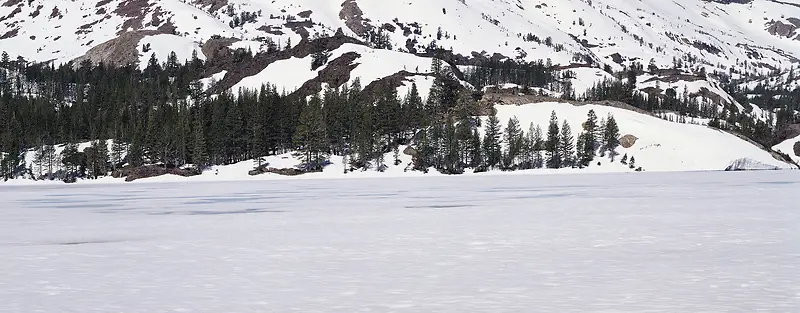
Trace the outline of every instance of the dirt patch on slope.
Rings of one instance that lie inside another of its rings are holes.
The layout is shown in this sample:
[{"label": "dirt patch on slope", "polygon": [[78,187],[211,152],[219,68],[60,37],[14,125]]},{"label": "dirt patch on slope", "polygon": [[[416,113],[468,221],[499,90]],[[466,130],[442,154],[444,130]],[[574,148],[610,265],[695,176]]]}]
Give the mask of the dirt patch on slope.
[{"label": "dirt patch on slope", "polygon": [[157,30],[142,30],[138,31],[124,32],[117,37],[100,44],[92,48],[84,55],[74,59],[72,61],[75,66],[88,59],[94,64],[102,62],[109,65],[118,66],[124,66],[130,64],[137,64],[139,61],[138,49],[138,44],[144,37],[152,35],[160,34],[161,32]]},{"label": "dirt patch on slope", "polygon": [[240,41],[240,40],[236,38],[218,37],[214,37],[205,42],[202,47],[202,52],[206,57],[210,59],[223,55],[227,55],[231,53],[229,46],[234,43]]}]

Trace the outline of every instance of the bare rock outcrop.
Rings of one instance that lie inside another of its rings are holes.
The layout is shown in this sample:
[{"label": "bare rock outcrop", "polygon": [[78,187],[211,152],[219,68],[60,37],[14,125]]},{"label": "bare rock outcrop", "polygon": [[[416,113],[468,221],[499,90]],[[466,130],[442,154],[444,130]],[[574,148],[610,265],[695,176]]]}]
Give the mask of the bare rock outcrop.
[{"label": "bare rock outcrop", "polygon": [[130,182],[139,179],[155,177],[166,175],[168,174],[186,177],[196,176],[202,174],[200,170],[195,168],[183,169],[172,167],[166,167],[154,165],[146,165],[148,166],[122,168],[113,172],[112,176],[116,178],[125,177],[126,182]]},{"label": "bare rock outcrop", "polygon": [[639,138],[635,136],[630,134],[625,134],[627,135],[622,136],[619,141],[621,146],[624,148],[630,148],[635,145],[635,144],[638,139]]},{"label": "bare rock outcrop", "polygon": [[344,21],[346,26],[356,34],[360,36],[366,36],[373,27],[369,23],[369,19],[365,19],[363,16],[363,11],[359,7],[355,0],[347,0],[342,3],[342,8],[339,14],[339,18]]}]

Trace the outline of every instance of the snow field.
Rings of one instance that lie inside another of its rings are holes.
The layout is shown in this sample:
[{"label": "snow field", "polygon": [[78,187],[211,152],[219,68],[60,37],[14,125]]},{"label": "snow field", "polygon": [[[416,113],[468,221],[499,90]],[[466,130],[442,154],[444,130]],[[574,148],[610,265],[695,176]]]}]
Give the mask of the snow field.
[{"label": "snow field", "polygon": [[[197,52],[198,59],[206,60],[206,56],[202,52],[198,42],[194,42],[190,38],[166,34],[158,34],[160,35],[147,36],[142,39],[137,46],[139,53],[139,68],[143,69],[147,67],[150,59],[154,54],[160,64],[165,63],[171,53],[175,52],[178,62],[182,63],[192,59],[193,52]],[[150,50],[144,53],[143,46],[149,45]]]},{"label": "snow field", "polygon": [[796,231],[800,226],[796,173],[784,171],[761,172],[659,173],[549,176],[545,179],[526,177],[444,177],[429,179],[312,180],[275,182],[181,183],[102,186],[35,186],[0,188],[1,207],[0,232],[0,299],[3,312],[321,312],[791,312],[798,311],[800,244]]}]

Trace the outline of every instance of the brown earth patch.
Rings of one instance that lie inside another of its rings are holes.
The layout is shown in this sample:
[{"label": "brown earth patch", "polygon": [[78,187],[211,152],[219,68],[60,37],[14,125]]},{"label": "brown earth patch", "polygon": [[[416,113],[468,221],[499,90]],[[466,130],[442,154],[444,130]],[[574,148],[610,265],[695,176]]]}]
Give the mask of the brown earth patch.
[{"label": "brown earth patch", "polygon": [[74,66],[78,66],[82,61],[89,59],[94,65],[102,62],[109,65],[118,66],[124,66],[130,64],[135,64],[139,63],[138,44],[145,36],[160,34],[161,32],[157,30],[144,30],[138,31],[124,32],[116,38],[110,40],[93,47],[84,55],[72,60]]}]

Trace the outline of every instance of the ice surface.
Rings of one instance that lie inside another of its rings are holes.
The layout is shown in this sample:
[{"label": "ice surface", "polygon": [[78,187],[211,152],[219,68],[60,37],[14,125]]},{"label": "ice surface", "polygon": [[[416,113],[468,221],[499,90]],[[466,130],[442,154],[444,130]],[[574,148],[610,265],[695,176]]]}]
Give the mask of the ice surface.
[{"label": "ice surface", "polygon": [[331,180],[292,180],[265,182],[191,183],[0,187],[0,312],[561,312],[800,312],[800,218],[797,171],[763,172],[631,173],[539,176],[488,176]]}]

